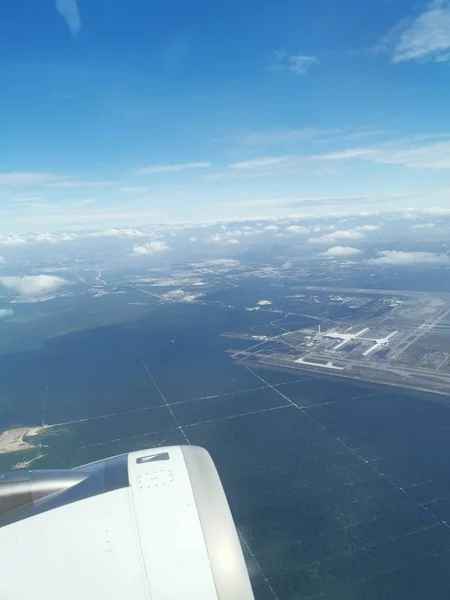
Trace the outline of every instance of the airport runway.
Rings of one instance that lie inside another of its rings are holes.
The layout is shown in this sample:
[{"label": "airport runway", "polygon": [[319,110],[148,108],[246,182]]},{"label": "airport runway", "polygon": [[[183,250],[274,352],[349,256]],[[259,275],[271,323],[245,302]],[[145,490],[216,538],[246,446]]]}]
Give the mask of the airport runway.
[{"label": "airport runway", "polygon": [[[270,355],[241,351],[236,351],[236,360],[247,365],[258,364],[269,366],[280,367],[284,369],[305,371],[319,373],[329,376],[333,376],[365,381],[428,392],[441,395],[450,395],[450,374],[441,373],[436,371],[417,368],[410,368],[401,366],[387,365],[374,366],[361,361],[341,359],[336,360],[335,364],[343,369],[332,368],[318,364],[295,362],[294,358],[288,355]],[[310,362],[315,359],[329,362],[329,357],[317,355],[309,358]]]}]

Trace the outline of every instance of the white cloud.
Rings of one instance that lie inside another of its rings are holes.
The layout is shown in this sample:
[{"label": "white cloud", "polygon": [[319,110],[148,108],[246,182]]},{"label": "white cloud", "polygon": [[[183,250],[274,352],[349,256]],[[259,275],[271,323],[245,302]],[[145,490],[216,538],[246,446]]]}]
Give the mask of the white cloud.
[{"label": "white cloud", "polygon": [[292,225],[288,227],[287,226],[286,231],[290,233],[300,234],[304,234],[309,233],[309,229],[307,227],[296,225]]},{"label": "white cloud", "polygon": [[[435,208],[426,209],[422,208],[422,212],[428,211],[432,214],[446,214],[450,209],[443,208],[449,203],[450,195],[450,187],[433,188],[434,187],[416,188],[387,193],[375,192],[371,194],[350,196],[330,196],[254,198],[224,201],[220,202],[220,206],[227,211],[233,210],[242,211],[249,215],[259,215],[260,219],[270,216],[278,219],[283,215],[297,221],[304,221],[314,214],[329,215],[338,218],[338,214],[342,209],[341,216],[375,216],[381,220],[381,215],[396,213],[400,215],[401,211],[410,210],[420,210],[416,208],[412,209],[409,207],[419,207],[430,206]],[[331,213],[326,208],[322,211],[319,207],[333,207]],[[360,210],[364,207],[369,207],[370,210]],[[247,218],[255,219],[258,217],[248,216]],[[418,218],[417,215],[405,218]],[[383,225],[380,221],[377,226]]]},{"label": "white cloud", "polygon": [[45,233],[37,234],[33,235],[28,238],[28,241],[33,242],[60,243],[59,242],[73,241],[79,237],[76,233],[71,233],[63,232],[65,233],[55,234]]},{"label": "white cloud", "polygon": [[318,58],[314,56],[304,55],[293,55],[288,58],[288,70],[297,75],[303,75],[307,73],[311,66],[319,62]]},{"label": "white cloud", "polygon": [[0,278],[0,284],[9,289],[15,291],[24,296],[35,296],[44,295],[54,291],[56,291],[65,285],[70,284],[70,282],[58,276],[46,275],[39,275],[35,276],[10,276]]},{"label": "white cloud", "polygon": [[317,160],[345,160],[364,157],[369,156],[373,154],[373,149],[355,148],[347,149],[341,151],[312,156],[312,159]]},{"label": "white cloud", "polygon": [[24,236],[12,234],[7,234],[5,235],[0,235],[0,245],[7,246],[18,246],[27,244],[27,241]]},{"label": "white cloud", "polygon": [[198,162],[194,163],[179,164],[165,165],[156,165],[143,168],[139,169],[139,174],[144,175],[155,173],[178,172],[194,169],[206,169],[211,167],[213,165],[209,162]]},{"label": "white cloud", "polygon": [[205,259],[204,264],[208,266],[218,266],[227,268],[238,267],[242,264],[238,261],[233,259],[228,259],[222,258],[224,259],[216,259],[206,260]]},{"label": "white cloud", "polygon": [[13,234],[8,234],[0,237],[0,245],[13,246],[23,245],[29,243],[58,243],[72,241],[81,238],[90,238],[113,237],[127,239],[147,237],[147,234],[142,230],[134,228],[111,228],[105,230],[89,232],[84,231],[78,232],[64,232],[48,233],[26,234],[17,235]]},{"label": "white cloud", "polygon": [[210,173],[201,177],[205,180],[240,179],[278,175],[284,173],[288,173],[297,172],[304,168],[308,168],[308,172],[319,173],[325,173],[336,172],[334,168],[330,165],[316,164],[312,165],[311,156],[305,155],[286,155],[282,156],[274,156],[264,157],[233,163],[228,165],[230,170]]},{"label": "white cloud", "polygon": [[10,186],[15,187],[41,185],[52,183],[66,179],[66,177],[50,173],[40,172],[8,172],[6,173],[0,173],[0,186]]},{"label": "white cloud", "polygon": [[240,169],[244,170],[249,169],[258,169],[262,168],[275,166],[283,164],[287,162],[288,157],[280,156],[282,157],[268,157],[262,158],[230,164],[229,167],[233,169]]},{"label": "white cloud", "polygon": [[148,191],[148,188],[141,186],[124,186],[120,188],[119,187],[119,191],[125,194],[139,194],[144,193]]},{"label": "white cloud", "polygon": [[214,172],[210,173],[200,176],[200,179],[206,181],[210,181],[227,180],[234,179],[238,178],[238,171],[222,171],[220,172]]},{"label": "white cloud", "polygon": [[220,235],[219,233],[209,236],[206,241],[212,243],[223,243],[233,245],[239,245],[240,241],[234,237],[236,233],[241,234],[241,232],[230,231],[226,231]]},{"label": "white cloud", "polygon": [[356,240],[361,239],[365,236],[358,231],[354,230],[338,230],[317,238],[313,238],[308,241],[314,243],[329,243],[331,244],[337,241],[344,240]]},{"label": "white cloud", "polygon": [[269,232],[273,232],[278,231],[278,227],[275,225],[271,225],[264,227],[264,230]]},{"label": "white cloud", "polygon": [[242,146],[257,147],[280,143],[291,142],[299,140],[318,141],[323,141],[331,136],[335,136],[340,133],[340,129],[322,129],[313,127],[301,129],[289,128],[274,130],[248,132],[240,137],[239,142]]},{"label": "white cloud", "polygon": [[169,250],[169,246],[165,242],[159,241],[155,241],[140,245],[133,245],[133,255],[138,256],[151,255]]},{"label": "white cloud", "polygon": [[46,187],[50,188],[63,189],[69,189],[99,187],[117,185],[117,181],[88,181],[66,180],[60,180],[56,181],[52,181],[47,183]]},{"label": "white cloud", "polygon": [[418,220],[420,219],[420,215],[414,213],[410,213],[406,212],[404,213],[394,214],[389,216],[389,220]]},{"label": "white cloud", "polygon": [[355,231],[364,232],[371,232],[376,231],[380,229],[380,226],[378,225],[362,225],[364,226],[359,226],[354,229]]},{"label": "white cloud", "polygon": [[[102,229],[106,227],[121,227],[141,223],[161,222],[167,219],[167,213],[162,210],[149,209],[149,201],[142,201],[138,203],[126,203],[111,205],[106,196],[98,199],[89,199],[89,205],[85,209],[81,202],[53,202],[46,205],[29,206],[23,207],[19,210],[10,204],[9,210],[0,210],[0,229],[7,230],[16,230],[20,227],[30,230],[38,227],[47,229],[71,229],[80,228],[85,229],[88,224],[90,228]],[[161,203],[161,209],[165,207]]]},{"label": "white cloud", "polygon": [[[65,175],[47,172],[0,172],[0,187],[18,188],[32,186],[41,186],[50,189],[64,189],[93,188],[117,185],[118,182],[112,180],[86,181]],[[42,198],[43,197],[29,197],[25,199],[31,201]]]},{"label": "white cloud", "polygon": [[64,19],[72,34],[73,35],[77,35],[81,29],[81,22],[77,4],[76,0],[56,0],[56,9]]},{"label": "white cloud", "polygon": [[10,309],[0,309],[0,319],[3,319],[13,315],[14,313],[14,311]]},{"label": "white cloud", "polygon": [[191,237],[190,237],[189,241],[192,242],[198,242],[198,238],[194,236],[193,236]]},{"label": "white cloud", "polygon": [[432,223],[421,223],[423,224],[418,224],[411,226],[411,229],[425,229],[434,228],[436,224]]},{"label": "white cloud", "polygon": [[426,208],[422,209],[422,212],[427,214],[436,215],[450,215],[450,208],[440,207],[429,207],[431,208]]},{"label": "white cloud", "polygon": [[2,256],[0,256],[0,264],[4,264],[5,262],[5,258]]},{"label": "white cloud", "polygon": [[272,199],[253,199],[236,201],[236,200],[225,202],[224,201],[223,206],[230,208],[236,208],[240,207],[262,209],[268,208],[269,209],[278,209],[294,202],[294,200],[290,199],[280,199],[276,198]]},{"label": "white cloud", "polygon": [[276,61],[275,70],[288,71],[296,75],[305,75],[311,67],[319,62],[318,58],[316,56],[300,54],[294,55],[290,55],[284,51],[280,51],[275,54]]},{"label": "white cloud", "polygon": [[445,254],[440,254],[428,252],[387,251],[379,251],[377,258],[370,259],[366,262],[373,265],[381,265],[404,266],[419,264],[448,265],[450,264],[450,257]]},{"label": "white cloud", "polygon": [[428,5],[426,10],[412,19],[404,19],[399,23],[382,39],[377,48],[378,51],[386,50],[391,54],[393,63],[397,63],[413,61],[426,61],[445,62],[450,61],[450,0],[432,0]]},{"label": "white cloud", "polygon": [[290,128],[270,129],[259,131],[249,131],[240,135],[237,140],[240,145],[248,147],[257,147],[274,145],[299,141],[303,141],[315,143],[323,143],[338,139],[357,139],[365,137],[371,137],[379,135],[385,131],[374,129],[349,129],[329,128],[310,127],[306,128]]},{"label": "white cloud", "polygon": [[444,142],[431,143],[419,145],[413,143],[379,147],[373,156],[373,161],[384,164],[397,164],[415,168],[450,169],[450,141],[442,141]]},{"label": "white cloud", "polygon": [[[355,160],[369,160],[373,162],[384,164],[404,164],[410,166],[420,166],[438,168],[446,168],[450,161],[450,140],[450,135],[446,134],[441,136],[431,135],[417,136],[411,139],[393,140],[368,147],[346,148],[335,152],[319,154],[294,154],[264,157],[228,164],[230,170],[208,174],[201,178],[209,180],[246,178],[296,172],[307,169],[309,173],[337,173],[334,163]],[[369,200],[369,196],[353,196],[355,197],[293,198],[291,202],[304,203],[315,203],[320,201],[325,204],[341,201],[363,202]],[[271,200],[258,199],[252,202],[264,203]],[[288,199],[274,199],[273,202],[282,203]],[[449,138],[436,143],[435,137]]]},{"label": "white cloud", "polygon": [[207,242],[215,243],[219,243],[224,241],[224,236],[220,234],[215,234],[213,235],[212,235],[207,238]]},{"label": "white cloud", "polygon": [[356,159],[365,159],[380,164],[401,165],[414,168],[450,169],[450,134],[445,134],[437,137],[449,138],[441,141],[434,141],[435,135],[426,135],[400,140],[393,140],[375,146],[364,148],[352,148],[337,152],[311,156],[314,161],[340,161]]},{"label": "white cloud", "polygon": [[127,239],[130,238],[137,238],[146,237],[146,233],[138,229],[132,228],[116,229],[118,228],[113,228],[91,233],[91,237],[114,237]]},{"label": "white cloud", "polygon": [[342,246],[335,246],[322,253],[321,252],[321,256],[330,257],[348,257],[355,256],[361,254],[361,250],[352,247]]}]

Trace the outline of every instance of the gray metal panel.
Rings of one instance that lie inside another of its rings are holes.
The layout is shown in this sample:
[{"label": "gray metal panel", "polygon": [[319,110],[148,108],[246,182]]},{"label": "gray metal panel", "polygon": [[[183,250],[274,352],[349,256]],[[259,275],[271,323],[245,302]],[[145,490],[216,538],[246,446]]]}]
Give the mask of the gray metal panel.
[{"label": "gray metal panel", "polygon": [[10,511],[18,507],[31,503],[32,499],[30,481],[31,471],[15,471],[0,474],[0,515]]},{"label": "gray metal panel", "polygon": [[123,454],[106,460],[105,465],[104,478],[105,492],[111,491],[129,486],[128,463],[128,454]]},{"label": "gray metal panel", "polygon": [[189,476],[201,524],[219,600],[254,600],[251,584],[236,529],[220,478],[213,462],[208,452],[202,448],[194,446],[181,446]]},{"label": "gray metal panel", "polygon": [[0,474],[0,516],[10,511],[33,503],[44,497],[46,497],[68,488],[80,482],[86,475],[81,473],[77,473],[67,470],[27,471],[14,471]]},{"label": "gray metal panel", "polygon": [[87,477],[83,472],[74,472],[70,470],[37,470],[30,472],[30,484],[32,500],[34,502],[51,495],[71,487],[79,483]]},{"label": "gray metal panel", "polygon": [[92,464],[87,471],[81,469],[67,470],[16,471],[0,474],[0,528],[38,514],[91,497],[129,486],[128,471],[128,455],[124,454]]}]

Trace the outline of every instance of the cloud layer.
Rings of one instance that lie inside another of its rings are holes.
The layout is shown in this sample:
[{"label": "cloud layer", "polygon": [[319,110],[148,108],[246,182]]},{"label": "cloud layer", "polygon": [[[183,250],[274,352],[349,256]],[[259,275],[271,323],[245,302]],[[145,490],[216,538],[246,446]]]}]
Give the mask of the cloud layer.
[{"label": "cloud layer", "polygon": [[112,228],[101,231],[95,232],[89,234],[93,237],[115,237],[125,239],[146,237],[146,233],[139,229],[133,228],[126,228],[122,229]]},{"label": "cloud layer", "polygon": [[305,75],[311,67],[319,62],[318,58],[312,55],[298,54],[289,55],[286,51],[281,51],[276,54],[276,70],[288,71],[296,75]]},{"label": "cloud layer", "polygon": [[428,252],[412,251],[414,252],[398,251],[379,251],[377,258],[369,259],[367,263],[374,265],[408,266],[418,264],[441,265],[450,265],[450,257],[445,254],[440,254]]},{"label": "cloud layer", "polygon": [[0,186],[7,186],[16,187],[41,185],[45,185],[66,179],[64,176],[51,173],[41,172],[5,172],[0,174]]},{"label": "cloud layer", "polygon": [[138,256],[142,256],[151,255],[169,250],[169,246],[165,242],[161,241],[154,241],[141,245],[133,245],[133,255]]},{"label": "cloud layer", "polygon": [[353,247],[343,246],[335,246],[320,254],[322,255],[320,256],[336,258],[343,257],[350,257],[359,255],[363,252],[358,249]]},{"label": "cloud layer", "polygon": [[290,233],[299,234],[305,234],[309,233],[309,229],[307,227],[298,225],[291,225],[286,228],[286,232]]},{"label": "cloud layer", "polygon": [[81,29],[81,21],[77,4],[77,0],[56,0],[56,8],[65,21],[71,32],[74,36],[78,34]]},{"label": "cloud layer", "polygon": [[309,240],[312,243],[318,243],[331,244],[337,241],[346,240],[358,240],[364,237],[363,233],[354,229],[352,230],[340,230],[334,231],[330,233],[317,238],[313,238]]},{"label": "cloud layer", "polygon": [[426,61],[445,62],[450,61],[450,0],[433,0],[428,5],[426,10],[413,19],[405,19],[395,26],[380,43],[378,49],[390,51],[394,63],[414,61]]},{"label": "cloud layer", "polygon": [[193,163],[178,164],[164,165],[155,165],[139,169],[139,173],[142,175],[157,173],[178,172],[187,170],[206,169],[210,168],[213,165],[209,162],[197,162]]},{"label": "cloud layer", "polygon": [[13,315],[14,313],[14,311],[10,309],[0,309],[0,319],[4,319]]},{"label": "cloud layer", "polygon": [[38,296],[47,294],[56,291],[65,285],[70,284],[70,282],[58,276],[46,275],[38,275],[36,276],[10,276],[0,278],[0,284],[10,290],[17,292],[23,296]]},{"label": "cloud layer", "polygon": [[333,163],[354,160],[367,160],[377,164],[392,165],[401,165],[412,168],[450,169],[450,138],[449,134],[435,135],[418,135],[407,139],[394,139],[377,145],[360,148],[348,148],[340,151],[315,155],[310,158],[316,161],[329,162]]}]

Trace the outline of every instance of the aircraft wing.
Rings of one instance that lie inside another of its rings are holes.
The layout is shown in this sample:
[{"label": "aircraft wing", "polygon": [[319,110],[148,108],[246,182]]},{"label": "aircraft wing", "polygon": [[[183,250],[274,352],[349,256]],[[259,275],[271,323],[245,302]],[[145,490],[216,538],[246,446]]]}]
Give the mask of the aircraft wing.
[{"label": "aircraft wing", "polygon": [[0,599],[21,600],[25,598],[55,600],[253,600],[253,594],[235,525],[214,463],[206,450],[193,446],[176,446],[139,451],[111,458],[71,470],[45,471],[16,471],[0,474]]}]

